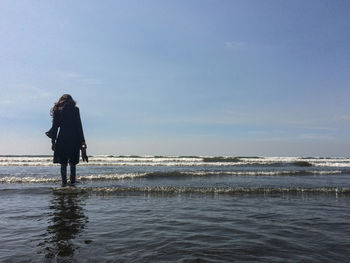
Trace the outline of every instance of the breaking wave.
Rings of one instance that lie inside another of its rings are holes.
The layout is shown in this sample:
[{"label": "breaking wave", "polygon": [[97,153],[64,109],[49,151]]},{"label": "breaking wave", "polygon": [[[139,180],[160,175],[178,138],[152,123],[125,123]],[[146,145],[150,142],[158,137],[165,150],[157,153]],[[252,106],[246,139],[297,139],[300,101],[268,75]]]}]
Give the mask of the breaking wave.
[{"label": "breaking wave", "polygon": [[[216,166],[246,166],[283,167],[287,166],[298,167],[346,167],[350,168],[350,158],[314,158],[292,157],[242,157],[216,156],[123,156],[103,155],[89,156],[89,163],[79,163],[83,166],[171,166],[198,166]],[[0,156],[0,166],[53,166],[52,160],[52,156]]]},{"label": "breaking wave", "polygon": [[[96,174],[80,176],[77,176],[77,180],[82,182],[91,181],[108,181],[121,180],[143,178],[180,178],[201,176],[205,177],[206,176],[295,176],[318,175],[335,175],[344,173],[340,170],[332,170],[328,171],[316,170],[301,170],[299,171],[288,170],[284,171],[195,171],[181,172],[177,171],[169,172],[136,173],[114,174]],[[59,176],[55,177],[40,177],[30,176],[22,177],[10,176],[0,177],[0,183],[53,183],[62,181]]]}]

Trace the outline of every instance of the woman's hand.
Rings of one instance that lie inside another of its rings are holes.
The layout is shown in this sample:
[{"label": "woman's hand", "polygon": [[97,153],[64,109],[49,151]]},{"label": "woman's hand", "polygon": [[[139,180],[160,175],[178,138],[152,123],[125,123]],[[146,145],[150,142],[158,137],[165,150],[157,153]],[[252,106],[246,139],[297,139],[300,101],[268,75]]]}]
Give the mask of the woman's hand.
[{"label": "woman's hand", "polygon": [[83,161],[89,162],[88,161],[88,157],[86,152],[87,146],[85,142],[83,142],[82,145],[81,149],[82,155],[82,157]]},{"label": "woman's hand", "polygon": [[52,144],[51,148],[53,152],[55,149],[55,143],[52,143]]}]

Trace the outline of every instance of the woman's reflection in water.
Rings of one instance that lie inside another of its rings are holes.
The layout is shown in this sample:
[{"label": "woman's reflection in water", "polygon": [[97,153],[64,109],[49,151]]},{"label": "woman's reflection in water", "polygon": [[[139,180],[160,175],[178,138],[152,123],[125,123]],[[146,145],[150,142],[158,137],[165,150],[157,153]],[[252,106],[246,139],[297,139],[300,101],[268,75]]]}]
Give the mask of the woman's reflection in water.
[{"label": "woman's reflection in water", "polygon": [[53,193],[53,196],[50,207],[51,212],[50,213],[49,225],[47,229],[47,237],[45,240],[45,259],[70,259],[73,257],[74,253],[79,247],[74,240],[83,230],[88,220],[88,219],[84,212],[83,206],[85,205],[84,200],[85,199],[84,195],[76,193],[68,193],[65,191],[58,191]]}]

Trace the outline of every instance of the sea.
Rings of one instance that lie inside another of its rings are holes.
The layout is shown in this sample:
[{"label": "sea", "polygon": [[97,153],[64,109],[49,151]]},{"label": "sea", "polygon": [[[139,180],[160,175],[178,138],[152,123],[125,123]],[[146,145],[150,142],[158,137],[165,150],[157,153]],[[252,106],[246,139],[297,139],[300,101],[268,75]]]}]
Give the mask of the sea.
[{"label": "sea", "polygon": [[0,262],[350,262],[350,158],[312,157],[178,156],[139,156],[99,155],[89,156],[89,162],[77,165],[77,185],[61,187],[60,166],[52,164],[52,156],[2,156],[0,162]]}]

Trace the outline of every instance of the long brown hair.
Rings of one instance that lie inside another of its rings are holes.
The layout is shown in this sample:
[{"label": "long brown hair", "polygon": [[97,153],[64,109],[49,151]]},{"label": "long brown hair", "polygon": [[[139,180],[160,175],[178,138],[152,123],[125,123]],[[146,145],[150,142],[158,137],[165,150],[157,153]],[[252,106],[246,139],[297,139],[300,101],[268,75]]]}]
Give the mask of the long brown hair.
[{"label": "long brown hair", "polygon": [[77,102],[73,100],[72,96],[68,94],[65,94],[61,96],[61,97],[54,105],[51,109],[50,112],[52,117],[54,114],[54,112],[59,111],[61,111],[66,108],[71,108],[75,107],[76,103]]}]

